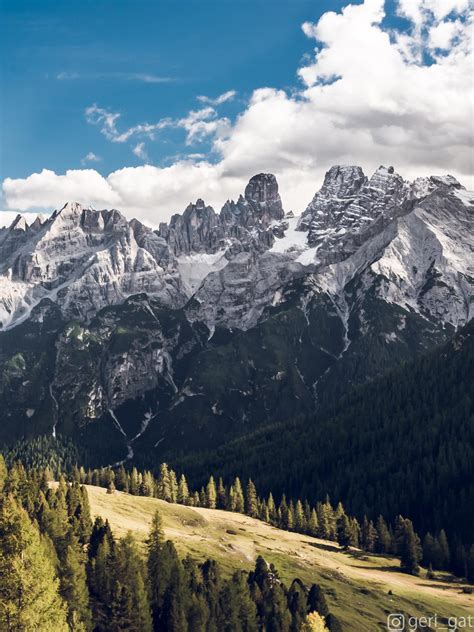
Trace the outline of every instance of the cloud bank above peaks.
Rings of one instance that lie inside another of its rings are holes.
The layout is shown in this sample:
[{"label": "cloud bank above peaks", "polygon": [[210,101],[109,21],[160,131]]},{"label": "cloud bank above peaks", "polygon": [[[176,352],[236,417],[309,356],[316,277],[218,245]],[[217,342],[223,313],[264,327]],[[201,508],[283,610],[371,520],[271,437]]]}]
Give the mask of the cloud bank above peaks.
[{"label": "cloud bank above peaks", "polygon": [[333,164],[360,164],[368,174],[380,164],[393,165],[405,178],[450,172],[471,189],[474,184],[472,177],[473,110],[472,53],[473,15],[466,0],[399,0],[395,10],[405,26],[400,31],[386,25],[384,0],[365,0],[364,4],[348,5],[339,13],[327,12],[316,23],[306,22],[301,27],[308,38],[315,41],[313,59],[295,71],[300,83],[299,89],[292,93],[273,87],[262,87],[254,91],[245,107],[233,121],[218,116],[215,107],[234,98],[233,90],[215,98],[201,97],[202,108],[174,121],[164,119],[151,125],[141,124],[124,131],[117,130],[119,114],[95,106],[88,114],[110,142],[147,139],[153,143],[155,132],[171,126],[182,128],[185,132],[184,147],[212,139],[212,152],[207,158],[197,157],[177,161],[167,167],[144,166],[123,168],[103,177],[93,169],[71,170],[61,176],[46,170],[23,179],[6,179],[2,185],[8,207],[22,209],[60,206],[68,198],[99,207],[114,206],[155,225],[183,209],[189,201],[201,197],[218,209],[228,197],[236,197],[254,173],[263,171],[276,173],[286,209],[301,212],[321,183],[325,171]]}]

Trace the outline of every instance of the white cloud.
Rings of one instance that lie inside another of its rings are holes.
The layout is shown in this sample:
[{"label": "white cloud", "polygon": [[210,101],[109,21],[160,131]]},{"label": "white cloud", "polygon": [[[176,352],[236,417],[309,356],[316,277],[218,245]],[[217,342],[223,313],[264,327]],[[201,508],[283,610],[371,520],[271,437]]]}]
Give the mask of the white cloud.
[{"label": "white cloud", "polygon": [[148,73],[132,73],[116,72],[94,73],[88,73],[68,72],[64,71],[56,74],[56,79],[61,81],[82,80],[94,80],[113,79],[125,81],[134,81],[153,84],[174,82],[176,79],[172,77],[160,76]]},{"label": "white cloud", "polygon": [[235,90],[230,90],[223,93],[217,97],[213,98],[203,95],[198,96],[197,98],[200,102],[214,106],[220,105],[226,102],[232,101],[235,97],[237,93]]},{"label": "white cloud", "polygon": [[93,152],[88,152],[81,160],[81,164],[84,165],[88,163],[89,162],[99,162],[102,160],[100,156],[98,156]]},{"label": "white cloud", "polygon": [[101,126],[100,131],[109,141],[121,143],[128,141],[133,136],[146,136],[154,140],[154,132],[169,127],[172,123],[171,119],[165,118],[154,124],[145,123],[134,126],[121,133],[117,130],[116,123],[120,117],[120,113],[109,111],[94,104],[90,106],[85,109],[86,120],[91,124]]},{"label": "white cloud", "polygon": [[139,142],[133,149],[133,154],[143,161],[147,161],[148,157],[147,153],[145,149],[145,143],[143,142]]},{"label": "white cloud", "polygon": [[[16,218],[19,212],[16,211],[0,211],[0,229],[2,228],[9,227]],[[22,213],[28,225],[32,224],[38,216],[38,213],[32,212]],[[44,219],[46,218],[46,214],[39,214]]]},{"label": "white cloud", "polygon": [[52,209],[61,207],[66,200],[76,200],[85,204],[101,207],[117,207],[121,202],[120,197],[100,174],[93,169],[69,170],[63,175],[58,175],[50,170],[44,169],[39,173],[35,173],[23,179],[6,178],[3,182],[3,191],[9,207],[24,211],[34,208]]},{"label": "white cloud", "polygon": [[[113,142],[124,142],[132,137],[152,136],[158,125],[185,129],[187,144],[211,137],[216,163],[197,157],[193,160],[177,160],[169,167],[161,168],[148,165],[121,169],[104,178],[93,170],[69,171],[63,177],[47,171],[22,179],[4,181],[4,191],[9,207],[25,209],[40,206],[59,206],[69,198],[100,206],[114,206],[155,224],[184,208],[189,201],[201,197],[218,208],[229,197],[236,197],[243,189],[248,178],[260,171],[274,172],[278,178],[285,207],[300,213],[320,185],[325,171],[333,164],[360,164],[368,174],[381,164],[392,165],[407,178],[436,173],[452,173],[467,186],[473,186],[472,144],[473,140],[472,67],[472,18],[465,0],[399,0],[398,11],[410,20],[411,30],[398,33],[383,27],[384,0],[366,0],[363,4],[346,6],[341,13],[326,12],[316,24],[304,23],[303,29],[307,36],[318,40],[313,59],[297,72],[304,85],[296,94],[269,87],[255,90],[248,104],[234,122],[219,118],[212,104],[176,120],[165,119],[153,125],[139,125],[122,132],[117,129],[119,114],[92,105],[89,112],[91,121],[101,126],[102,133]],[[456,22],[456,37],[451,37],[449,22]],[[432,56],[429,64],[424,63],[421,53]]]},{"label": "white cloud", "polygon": [[428,38],[429,48],[436,49],[446,50],[450,48],[452,42],[458,35],[462,34],[463,26],[459,20],[454,21],[443,21],[430,28]]},{"label": "white cloud", "polygon": [[215,109],[209,106],[196,111],[190,111],[187,116],[175,122],[176,127],[181,127],[185,129],[187,133],[186,138],[186,144],[190,145],[203,140],[208,136],[219,135],[223,135],[230,125],[229,119],[225,118],[218,118]]}]

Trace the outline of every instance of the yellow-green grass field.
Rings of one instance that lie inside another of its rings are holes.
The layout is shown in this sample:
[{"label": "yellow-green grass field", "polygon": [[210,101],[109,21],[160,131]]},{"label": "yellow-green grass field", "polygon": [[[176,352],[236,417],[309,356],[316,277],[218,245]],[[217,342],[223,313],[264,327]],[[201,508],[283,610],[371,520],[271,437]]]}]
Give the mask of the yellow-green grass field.
[{"label": "yellow-green grass field", "polygon": [[465,586],[446,574],[436,573],[436,579],[428,580],[424,569],[418,578],[400,572],[398,559],[366,554],[358,550],[342,551],[335,543],[281,530],[244,515],[217,510],[181,506],[152,498],[134,496],[119,492],[110,495],[101,487],[87,486],[92,514],[108,520],[115,535],[120,538],[130,530],[140,542],[145,541],[153,513],[158,509],[162,517],[166,537],[172,540],[182,556],[189,554],[200,561],[209,557],[219,561],[225,573],[231,573],[238,568],[251,570],[258,555],[275,564],[283,580],[288,584],[297,576],[307,584],[318,583],[324,588],[330,609],[338,616],[345,630],[358,632],[386,629],[387,614],[400,612],[414,617],[437,616],[438,628],[446,627],[446,618],[474,616],[474,594],[462,591]]}]

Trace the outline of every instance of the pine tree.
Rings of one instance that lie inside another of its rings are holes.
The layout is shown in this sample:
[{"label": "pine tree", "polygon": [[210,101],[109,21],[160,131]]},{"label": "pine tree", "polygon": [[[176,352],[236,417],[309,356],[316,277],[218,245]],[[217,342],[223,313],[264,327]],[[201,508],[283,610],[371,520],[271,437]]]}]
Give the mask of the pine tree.
[{"label": "pine tree", "polygon": [[320,614],[325,617],[329,614],[329,609],[323,592],[319,585],[313,584],[309,592],[307,602],[309,611],[316,611]]},{"label": "pine tree", "polygon": [[329,509],[327,504],[317,503],[317,515],[319,527],[319,536],[323,539],[329,540],[331,536],[331,527],[330,522]]},{"label": "pine tree", "polygon": [[361,533],[361,544],[363,549],[369,552],[374,552],[376,547],[377,541],[377,531],[374,526],[372,521],[368,520],[367,516],[364,516]]},{"label": "pine tree", "polygon": [[139,479],[138,472],[136,467],[133,467],[131,472],[130,474],[129,489],[129,493],[133,495],[138,495],[139,491]]},{"label": "pine tree", "polygon": [[441,557],[441,568],[444,570],[448,570],[450,566],[451,558],[450,550],[447,537],[443,528],[438,535],[438,541],[440,549]]},{"label": "pine tree", "polygon": [[229,491],[229,493],[227,501],[227,507],[228,511],[235,512],[236,510],[236,504],[234,487],[235,486],[231,485]]},{"label": "pine tree", "polygon": [[235,507],[235,511],[241,513],[245,513],[245,505],[244,496],[241,484],[239,477],[236,477],[234,483],[233,487],[234,491]]},{"label": "pine tree", "polygon": [[404,531],[401,540],[400,546],[401,568],[407,572],[415,575],[419,573],[419,563],[421,559],[421,548],[419,539],[414,531],[412,522],[407,519],[404,522]]},{"label": "pine tree", "polygon": [[277,517],[277,513],[275,504],[273,496],[271,492],[270,492],[268,497],[267,504],[268,511],[270,524],[275,525],[276,523]]},{"label": "pine tree", "polygon": [[86,570],[82,552],[79,548],[79,544],[72,542],[67,548],[65,558],[61,564],[60,581],[60,592],[65,600],[68,609],[67,620],[71,630],[91,630],[92,626],[91,613],[89,605],[89,595],[86,577]]},{"label": "pine tree", "polygon": [[[181,622],[181,613],[187,600],[186,586],[184,568],[171,541],[164,541],[161,518],[157,511],[153,518],[147,545],[148,551],[147,563],[148,575],[148,583],[153,620],[155,628],[168,630],[167,625],[172,626],[175,619]],[[180,595],[180,603],[176,602],[176,595]]]},{"label": "pine tree", "polygon": [[217,492],[217,508],[220,509],[226,509],[227,507],[227,496],[226,489],[223,482],[222,477],[219,477],[218,481]]},{"label": "pine tree", "polygon": [[112,479],[108,481],[107,488],[107,494],[114,494],[116,490],[115,489],[115,485]]},{"label": "pine tree", "polygon": [[174,470],[170,469],[169,473],[170,495],[170,502],[175,503],[177,502],[178,490],[178,484],[176,474]]},{"label": "pine tree", "polygon": [[246,493],[245,506],[247,515],[256,518],[258,515],[258,505],[257,492],[253,481],[249,478],[246,489]]},{"label": "pine tree", "polygon": [[35,630],[42,632],[53,630],[60,632],[67,632],[66,609],[59,595],[59,582],[55,574],[53,566],[42,544],[38,530],[34,527],[25,511],[18,506],[11,496],[4,495],[0,503],[0,630],[24,632]]},{"label": "pine tree", "polygon": [[348,549],[352,542],[352,532],[351,525],[349,519],[346,514],[342,514],[338,519],[337,528],[337,540],[340,545],[343,549]]},{"label": "pine tree", "polygon": [[151,632],[152,628],[151,614],[145,582],[145,571],[142,559],[136,543],[132,535],[128,533],[121,541],[117,549],[116,583],[113,590],[111,607],[112,615],[112,629],[123,630],[140,630],[140,632]]},{"label": "pine tree", "polygon": [[184,505],[189,505],[189,490],[185,476],[182,473],[179,480],[178,486],[177,503]]},{"label": "pine tree", "polygon": [[171,487],[170,474],[169,469],[166,463],[162,463],[160,466],[160,470],[157,485],[157,497],[168,502],[171,502],[172,492]]},{"label": "pine tree", "polygon": [[118,470],[116,475],[116,479],[115,483],[118,490],[128,493],[129,489],[129,484],[127,472],[122,464]]},{"label": "pine tree", "polygon": [[379,515],[376,522],[377,537],[376,542],[376,552],[381,553],[388,553],[391,551],[392,547],[390,532],[384,519],[381,515]]},{"label": "pine tree", "polygon": [[149,497],[153,497],[155,493],[155,482],[151,472],[145,471],[142,482],[141,489],[141,495]]},{"label": "pine tree", "polygon": [[318,536],[319,528],[317,514],[315,509],[312,509],[311,512],[310,517],[307,528],[308,532],[308,534],[314,537]]},{"label": "pine tree", "polygon": [[216,509],[217,494],[215,482],[212,474],[209,479],[208,483],[206,487],[206,506],[211,509]]},{"label": "pine tree", "polygon": [[295,516],[294,527],[296,531],[300,533],[304,533],[306,529],[305,517],[304,515],[303,506],[299,498],[295,506]]},{"label": "pine tree", "polygon": [[219,623],[219,631],[226,632],[257,632],[258,628],[257,623],[257,609],[251,597],[248,584],[246,580],[246,573],[238,571],[225,583],[220,595],[221,615]]}]

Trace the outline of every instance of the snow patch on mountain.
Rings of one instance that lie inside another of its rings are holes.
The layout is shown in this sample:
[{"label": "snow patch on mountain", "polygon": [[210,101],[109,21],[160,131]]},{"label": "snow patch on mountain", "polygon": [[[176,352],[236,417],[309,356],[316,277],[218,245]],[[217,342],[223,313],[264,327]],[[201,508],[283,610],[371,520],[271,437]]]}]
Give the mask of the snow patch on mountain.
[{"label": "snow patch on mountain", "polygon": [[229,260],[226,257],[226,250],[222,250],[213,254],[203,253],[199,253],[188,255],[182,255],[177,257],[177,266],[180,274],[183,287],[190,297],[198,288],[202,282],[210,273],[219,271],[227,265]]}]

